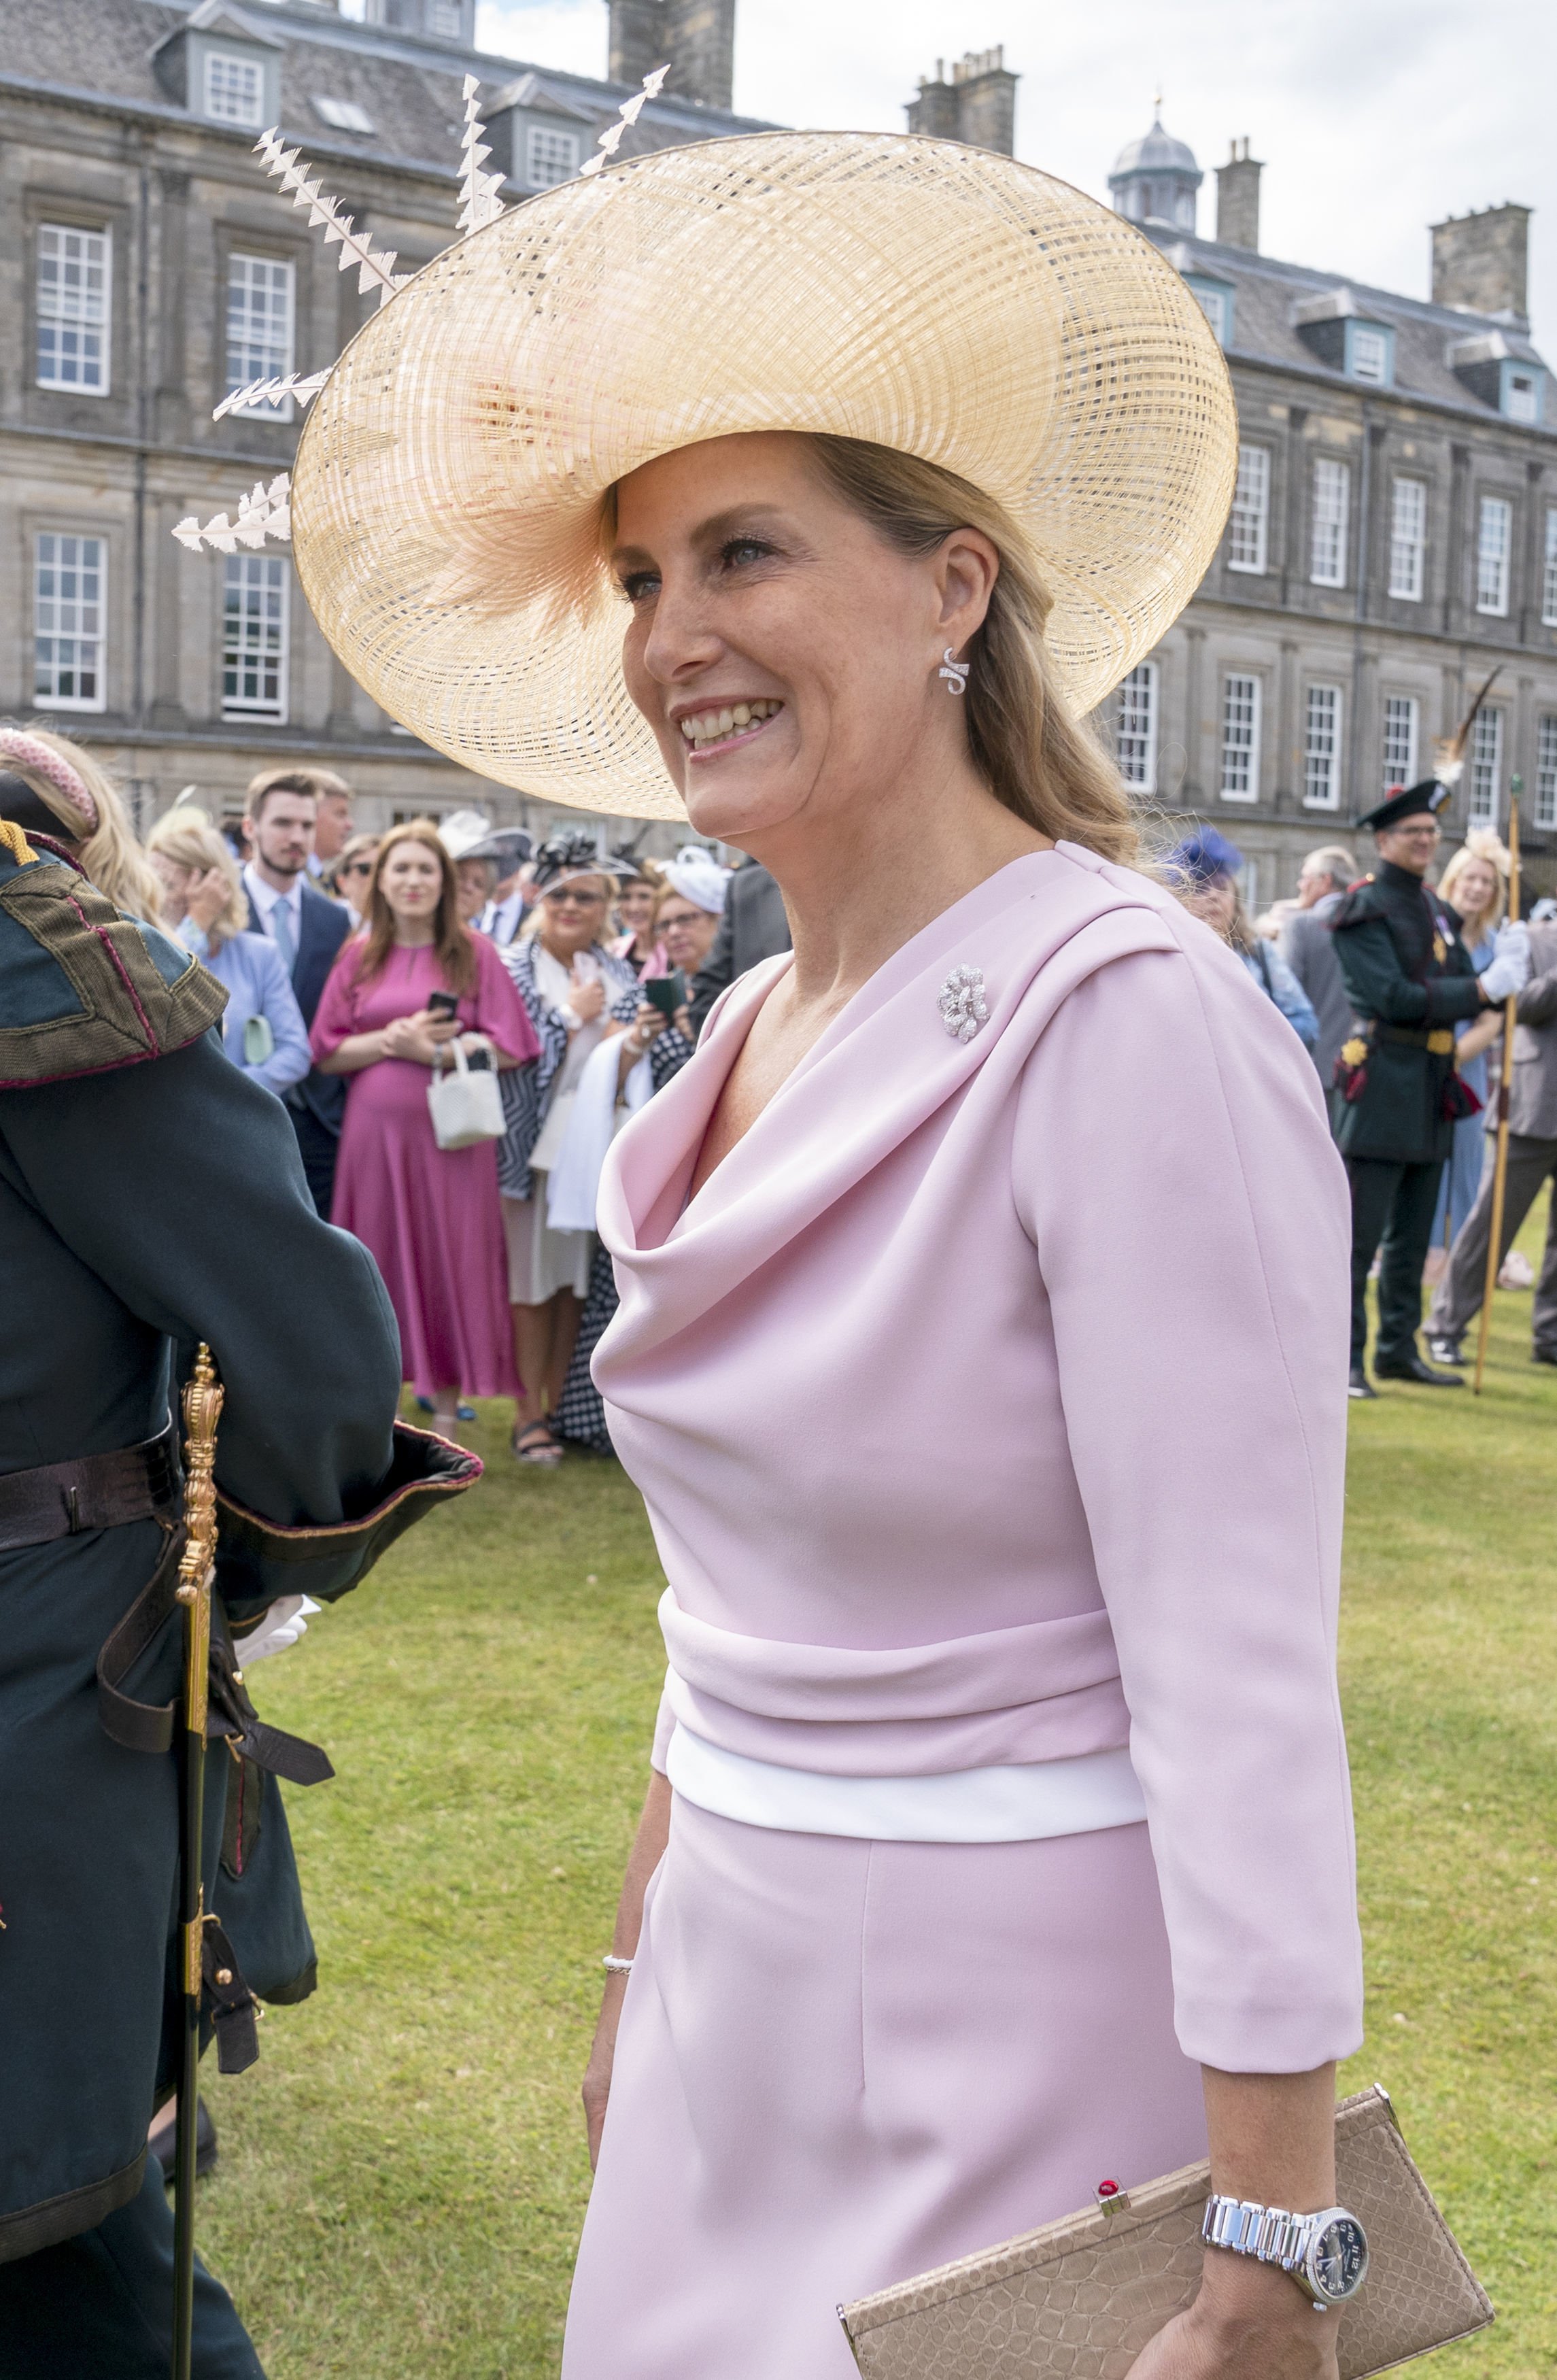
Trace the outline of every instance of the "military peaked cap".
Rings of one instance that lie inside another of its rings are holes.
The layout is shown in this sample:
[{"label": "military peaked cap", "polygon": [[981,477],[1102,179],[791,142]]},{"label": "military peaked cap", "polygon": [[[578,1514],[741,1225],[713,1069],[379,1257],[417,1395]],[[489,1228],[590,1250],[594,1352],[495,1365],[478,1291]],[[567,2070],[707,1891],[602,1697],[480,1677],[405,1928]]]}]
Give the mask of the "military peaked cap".
[{"label": "military peaked cap", "polygon": [[1358,825],[1378,833],[1398,824],[1407,818],[1426,814],[1434,815],[1450,799],[1452,788],[1430,777],[1409,788],[1393,790],[1375,809],[1359,819]]}]

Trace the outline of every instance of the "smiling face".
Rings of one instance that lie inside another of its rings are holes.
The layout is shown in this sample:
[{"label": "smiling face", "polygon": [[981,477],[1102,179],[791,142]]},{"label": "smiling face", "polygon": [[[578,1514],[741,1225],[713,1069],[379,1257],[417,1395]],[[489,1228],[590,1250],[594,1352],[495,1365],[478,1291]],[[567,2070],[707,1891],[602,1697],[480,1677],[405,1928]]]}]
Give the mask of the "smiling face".
[{"label": "smiling face", "polygon": [[432,924],[443,888],[443,869],[437,855],[425,844],[410,839],[393,844],[383,858],[378,879],[378,887],[398,927],[427,928]]},{"label": "smiling face", "polygon": [[655,888],[646,879],[635,878],[623,882],[616,896],[615,910],[622,929],[636,938],[648,930],[653,917],[656,896]]},{"label": "smiling face", "polygon": [[1491,862],[1480,857],[1472,857],[1458,871],[1453,893],[1454,905],[1467,924],[1482,919],[1492,908],[1497,897],[1499,880]]},{"label": "smiling face", "polygon": [[609,904],[609,886],[605,877],[582,873],[541,894],[540,935],[543,947],[556,959],[569,965],[575,955],[601,939],[606,925]]},{"label": "smiling face", "polygon": [[910,765],[943,747],[946,768],[966,762],[966,729],[936,672],[946,649],[958,653],[980,624],[999,560],[991,541],[976,529],[955,529],[928,555],[906,553],[886,540],[822,479],[802,436],[765,433],[719,439],[662,457],[628,476],[618,487],[612,570],[633,609],[624,645],[624,674],[699,834],[753,850],[802,820],[810,831],[837,824],[852,805],[883,799]]}]

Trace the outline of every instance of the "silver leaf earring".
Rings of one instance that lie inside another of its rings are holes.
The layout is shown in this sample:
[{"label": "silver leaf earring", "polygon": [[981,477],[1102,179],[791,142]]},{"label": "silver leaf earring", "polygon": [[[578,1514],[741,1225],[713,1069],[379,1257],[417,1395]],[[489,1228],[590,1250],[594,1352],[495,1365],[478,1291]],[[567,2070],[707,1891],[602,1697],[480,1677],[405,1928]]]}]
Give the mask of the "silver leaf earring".
[{"label": "silver leaf earring", "polygon": [[944,651],[943,663],[937,676],[947,683],[949,691],[955,695],[963,695],[966,691],[971,664],[956,662],[952,649],[947,647]]}]

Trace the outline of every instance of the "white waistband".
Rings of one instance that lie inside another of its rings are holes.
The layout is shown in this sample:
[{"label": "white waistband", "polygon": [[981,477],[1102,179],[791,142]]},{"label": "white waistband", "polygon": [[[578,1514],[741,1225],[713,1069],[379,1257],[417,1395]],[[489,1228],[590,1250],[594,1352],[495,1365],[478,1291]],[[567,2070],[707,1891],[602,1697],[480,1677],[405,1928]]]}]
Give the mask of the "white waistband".
[{"label": "white waistband", "polygon": [[678,1723],[667,1746],[666,1773],[675,1791],[705,1811],[743,1823],[779,1830],[891,1841],[967,1843],[1032,1840],[1115,1828],[1144,1821],[1146,1810],[1139,1784],[1125,1748],[1021,1766],[993,1767],[928,1776],[854,1777],[822,1774],[761,1762],[714,1745]]}]

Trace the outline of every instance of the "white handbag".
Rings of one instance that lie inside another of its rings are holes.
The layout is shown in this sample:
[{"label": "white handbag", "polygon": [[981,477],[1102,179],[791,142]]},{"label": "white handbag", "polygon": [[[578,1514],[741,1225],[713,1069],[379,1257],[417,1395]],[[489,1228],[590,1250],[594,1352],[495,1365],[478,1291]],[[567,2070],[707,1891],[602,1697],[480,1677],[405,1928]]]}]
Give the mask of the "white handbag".
[{"label": "white handbag", "polygon": [[[499,1086],[495,1068],[471,1069],[464,1049],[456,1042],[438,1051],[427,1094],[430,1114],[437,1146],[443,1150],[456,1150],[502,1137],[505,1125]],[[443,1061],[452,1056],[453,1068],[445,1073]]]}]

